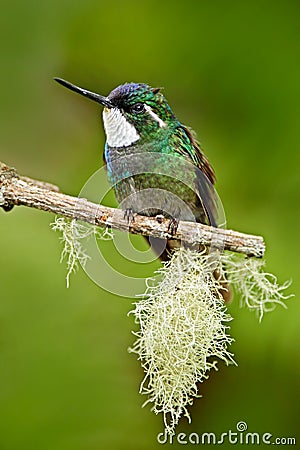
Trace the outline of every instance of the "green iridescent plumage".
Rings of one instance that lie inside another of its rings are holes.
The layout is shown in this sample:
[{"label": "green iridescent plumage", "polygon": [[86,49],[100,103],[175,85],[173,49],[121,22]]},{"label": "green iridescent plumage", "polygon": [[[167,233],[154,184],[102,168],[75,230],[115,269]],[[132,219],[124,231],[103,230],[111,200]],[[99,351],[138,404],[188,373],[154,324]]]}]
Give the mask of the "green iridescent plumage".
[{"label": "green iridescent plumage", "polygon": [[[120,205],[123,209],[154,216],[162,214],[173,219],[195,221],[214,226],[218,225],[216,196],[213,186],[215,179],[214,172],[190,130],[177,119],[159,88],[152,88],[146,84],[128,83],[117,87],[106,97],[81,88],[61,79],[55,80],[68,88],[97,102],[104,106],[103,115],[104,126],[107,138],[104,155],[109,180],[113,186]],[[151,243],[162,259],[168,258],[168,251],[181,244],[177,241],[168,240],[164,250],[157,239],[151,239]],[[228,301],[230,294],[224,275],[215,272],[214,276],[223,283],[222,294]]]},{"label": "green iridescent plumage", "polygon": [[[159,89],[154,89],[146,85],[130,83],[116,88],[107,98],[119,109],[127,120],[135,129],[140,137],[130,145],[114,147],[107,143],[105,153],[105,159],[107,163],[109,179],[114,186],[118,200],[123,203],[122,207],[130,208],[134,211],[154,215],[161,213],[168,216],[173,216],[177,219],[196,220],[209,224],[216,225],[216,209],[214,203],[214,192],[211,186],[215,180],[213,171],[190,130],[181,124],[172,111]],[[148,200],[146,193],[133,196],[133,192],[140,192],[146,189],[151,189]],[[191,214],[187,215],[186,208],[181,208],[179,199],[188,206]],[[150,198],[153,204],[152,208],[145,208],[145,204],[149,204]],[[136,111],[136,105],[140,105],[140,110]],[[155,207],[161,203],[161,208]]]}]

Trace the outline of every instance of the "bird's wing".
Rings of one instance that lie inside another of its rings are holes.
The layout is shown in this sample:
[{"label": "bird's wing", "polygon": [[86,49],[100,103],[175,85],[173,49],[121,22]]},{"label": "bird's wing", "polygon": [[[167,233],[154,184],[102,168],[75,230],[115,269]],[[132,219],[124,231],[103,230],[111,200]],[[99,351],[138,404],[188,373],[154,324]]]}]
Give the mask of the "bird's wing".
[{"label": "bird's wing", "polygon": [[173,147],[178,154],[184,157],[195,166],[195,191],[197,194],[199,201],[199,207],[203,210],[206,219],[205,222],[210,225],[217,227],[218,219],[218,205],[217,201],[218,199],[213,185],[215,182],[215,174],[208,160],[202,151],[199,144],[190,129],[182,125],[176,129],[172,136],[173,143]]}]

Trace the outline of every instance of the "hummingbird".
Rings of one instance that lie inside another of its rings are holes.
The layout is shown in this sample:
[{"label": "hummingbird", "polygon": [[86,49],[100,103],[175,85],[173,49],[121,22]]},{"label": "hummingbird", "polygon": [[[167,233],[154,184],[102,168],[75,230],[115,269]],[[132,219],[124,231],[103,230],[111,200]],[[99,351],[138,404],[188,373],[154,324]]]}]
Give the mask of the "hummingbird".
[{"label": "hummingbird", "polygon": [[[173,112],[160,88],[152,87],[144,83],[126,83],[117,87],[106,96],[85,89],[60,78],[54,78],[61,85],[94,101],[103,106],[103,121],[106,138],[103,158],[106,165],[108,180],[112,184],[116,197],[128,220],[134,220],[134,213],[157,217],[166,217],[170,219],[169,231],[174,233],[180,220],[194,221],[216,227],[218,226],[218,204],[214,186],[216,180],[215,173],[191,129],[180,122]],[[166,241],[156,238],[149,238],[151,245],[162,261],[168,260],[173,251],[181,245],[180,241],[172,239]],[[231,293],[224,273],[217,270],[213,274],[220,282],[222,287],[220,291],[225,301],[230,301]]]}]

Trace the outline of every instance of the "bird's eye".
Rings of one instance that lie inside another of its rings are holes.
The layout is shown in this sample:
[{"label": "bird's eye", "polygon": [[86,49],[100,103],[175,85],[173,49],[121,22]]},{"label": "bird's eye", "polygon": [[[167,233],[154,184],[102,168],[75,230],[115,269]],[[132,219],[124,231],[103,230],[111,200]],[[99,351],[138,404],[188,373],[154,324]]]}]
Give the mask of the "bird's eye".
[{"label": "bird's eye", "polygon": [[131,111],[132,112],[136,114],[142,113],[145,110],[144,105],[143,103],[137,103],[133,105],[132,104]]}]

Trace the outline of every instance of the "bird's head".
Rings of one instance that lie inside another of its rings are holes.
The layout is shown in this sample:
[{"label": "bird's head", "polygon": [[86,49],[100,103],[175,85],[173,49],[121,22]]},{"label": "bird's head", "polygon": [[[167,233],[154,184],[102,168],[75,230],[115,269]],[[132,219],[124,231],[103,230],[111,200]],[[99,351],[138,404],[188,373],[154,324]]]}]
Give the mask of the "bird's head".
[{"label": "bird's head", "polygon": [[116,88],[106,97],[92,92],[72,84],[59,78],[54,78],[57,82],[70,89],[99,103],[104,106],[103,115],[104,126],[107,138],[107,142],[110,147],[125,147],[130,146],[138,142],[148,142],[157,138],[167,132],[169,127],[178,123],[176,118],[166,100],[160,91],[160,88],[152,88],[146,84],[132,83],[121,85]]}]

